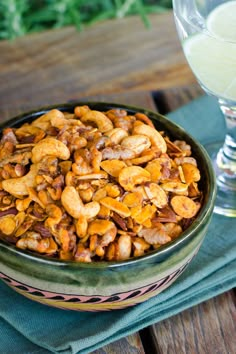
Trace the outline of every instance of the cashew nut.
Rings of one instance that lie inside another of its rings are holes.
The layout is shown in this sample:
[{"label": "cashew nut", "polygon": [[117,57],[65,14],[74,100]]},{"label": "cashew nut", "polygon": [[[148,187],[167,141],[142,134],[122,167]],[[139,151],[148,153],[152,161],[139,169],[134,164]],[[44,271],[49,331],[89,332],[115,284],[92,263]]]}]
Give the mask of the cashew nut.
[{"label": "cashew nut", "polygon": [[[45,131],[38,127],[27,123],[20,127],[21,128],[16,129],[15,134],[19,140],[23,135],[23,137],[28,136],[34,136],[34,138],[33,142],[36,143],[42,139],[43,139],[45,135]],[[20,146],[23,144],[19,144]]]},{"label": "cashew nut", "polygon": [[51,119],[56,117],[60,118],[64,118],[64,114],[60,111],[56,109],[53,109],[38,118],[31,123],[32,125],[42,129],[42,130],[47,131],[51,124]]},{"label": "cashew nut", "polygon": [[51,137],[46,137],[48,138],[43,139],[36,144],[32,150],[32,158],[31,158],[33,163],[37,163],[43,159],[43,157],[48,156],[48,155],[56,157],[60,159],[65,160],[69,159],[70,155],[70,152],[66,145],[59,140],[55,138]]},{"label": "cashew nut", "polygon": [[66,186],[63,191],[61,197],[61,201],[63,206],[70,216],[71,215],[74,219],[79,219],[81,215],[85,216],[88,220],[89,219],[97,215],[100,209],[100,207],[99,203],[95,201],[88,203],[84,205],[76,189],[72,186]]},{"label": "cashew nut", "polygon": [[29,194],[29,192],[28,188],[32,187],[33,189],[36,185],[36,183],[35,179],[39,168],[39,164],[32,164],[29,172],[25,175],[21,177],[8,179],[9,180],[3,180],[2,183],[2,188],[9,193],[17,197],[21,197]]},{"label": "cashew nut", "polygon": [[106,246],[110,243],[114,241],[115,238],[117,233],[117,229],[114,223],[108,220],[100,220],[98,219],[91,222],[88,228],[88,233],[89,235],[93,235],[98,234],[96,235],[102,236],[101,242],[98,244],[102,247],[104,247]]},{"label": "cashew nut", "polygon": [[124,234],[120,236],[118,240],[118,260],[124,260],[129,258],[131,254],[131,250],[132,246],[131,236],[127,234]]},{"label": "cashew nut", "polygon": [[134,126],[133,133],[134,134],[139,134],[147,136],[150,140],[152,145],[156,146],[157,147],[161,150],[162,153],[164,153],[167,151],[167,147],[166,143],[164,139],[158,131],[152,127],[148,125],[144,124],[142,124]]},{"label": "cashew nut", "polygon": [[51,118],[51,125],[58,128],[58,129],[62,129],[64,126],[69,125],[75,125],[79,126],[83,124],[77,119],[65,118],[65,116],[62,116],[56,115]]},{"label": "cashew nut", "polygon": [[28,249],[42,253],[52,254],[56,252],[58,247],[54,240],[51,238],[47,238],[41,239],[41,237],[39,233],[29,231],[29,232],[26,233],[24,237],[18,240],[16,244],[18,248],[24,249]]},{"label": "cashew nut", "polygon": [[74,110],[74,112],[75,116],[80,118],[89,111],[90,111],[90,110],[89,106],[85,105],[83,106],[76,106]]},{"label": "cashew nut", "polygon": [[121,128],[116,128],[112,129],[113,130],[107,132],[106,135],[110,137],[111,142],[114,144],[119,144],[122,140],[123,139],[128,136],[128,132],[125,130]]},{"label": "cashew nut", "polygon": [[76,229],[76,233],[78,237],[83,238],[86,236],[88,227],[88,223],[87,219],[84,215],[80,215],[80,216],[77,221],[76,219],[75,225]]},{"label": "cashew nut", "polygon": [[146,115],[144,113],[138,112],[135,115],[135,116],[137,120],[142,122],[154,128],[155,128],[153,123],[151,119]]},{"label": "cashew nut", "polygon": [[122,140],[121,145],[122,146],[129,149],[133,150],[137,156],[138,155],[142,153],[142,152],[148,149],[151,145],[151,143],[148,137],[144,135],[136,134],[138,135],[133,135],[126,137]]},{"label": "cashew nut", "polygon": [[62,205],[71,216],[77,219],[79,218],[81,214],[81,210],[83,209],[83,203],[78,193],[74,187],[72,186],[66,186],[62,192],[61,199]]},{"label": "cashew nut", "polygon": [[86,204],[84,204],[84,207],[82,211],[83,214],[88,220],[93,218],[94,217],[99,213],[100,209],[100,204],[98,202],[94,201],[93,201]]},{"label": "cashew nut", "polygon": [[82,122],[92,122],[96,124],[98,128],[102,133],[107,132],[113,129],[113,125],[111,121],[106,115],[101,112],[95,110],[91,110],[84,114],[81,118],[80,118]]}]

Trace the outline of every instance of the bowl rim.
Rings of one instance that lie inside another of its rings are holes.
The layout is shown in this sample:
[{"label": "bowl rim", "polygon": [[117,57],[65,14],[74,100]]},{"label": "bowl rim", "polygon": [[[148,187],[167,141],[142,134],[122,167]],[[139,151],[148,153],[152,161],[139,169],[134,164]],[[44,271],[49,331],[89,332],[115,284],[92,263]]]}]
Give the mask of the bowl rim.
[{"label": "bowl rim", "polygon": [[205,195],[204,198],[209,197],[197,215],[197,217],[187,229],[183,231],[181,235],[176,238],[172,241],[166,244],[161,246],[157,249],[138,257],[134,257],[123,261],[94,261],[90,263],[78,262],[71,260],[60,260],[56,258],[50,258],[41,254],[37,254],[32,251],[19,249],[13,244],[8,243],[0,238],[0,247],[6,249],[16,255],[44,264],[62,267],[83,268],[88,269],[92,268],[101,269],[107,268],[111,269],[113,268],[131,265],[138,264],[144,260],[151,260],[158,255],[164,256],[166,253],[172,250],[186,240],[194,236],[196,229],[206,221],[213,210],[213,207],[216,196],[216,180],[215,175],[211,161],[206,151],[199,141],[190,134],[181,126],[158,112],[142,107],[125,104],[102,101],[95,101],[73,100],[73,101],[44,106],[18,115],[5,121],[0,124],[0,133],[4,128],[17,126],[29,121],[33,120],[52,109],[56,109],[64,111],[71,110],[80,105],[88,105],[90,108],[95,106],[98,111],[105,107],[105,110],[116,108],[124,109],[130,112],[140,112],[146,114],[155,122],[165,126],[168,124],[170,127],[168,131],[177,130],[179,134],[183,135],[193,144],[194,148],[197,147],[202,159],[206,162],[209,181],[210,181],[207,192],[208,196]]}]

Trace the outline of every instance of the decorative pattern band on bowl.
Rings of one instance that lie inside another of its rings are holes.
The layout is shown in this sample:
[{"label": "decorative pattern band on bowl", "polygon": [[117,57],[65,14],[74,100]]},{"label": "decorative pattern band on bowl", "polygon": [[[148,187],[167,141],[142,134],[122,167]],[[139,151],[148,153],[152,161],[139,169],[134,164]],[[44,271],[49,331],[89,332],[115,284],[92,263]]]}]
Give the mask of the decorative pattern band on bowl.
[{"label": "decorative pattern band on bowl", "polygon": [[95,296],[74,295],[70,295],[62,293],[57,293],[49,291],[45,291],[28,285],[18,281],[1,272],[0,274],[0,278],[17,292],[32,300],[51,306],[67,310],[90,311],[102,311],[125,308],[142,302],[156,295],[165,289],[181,275],[197,252],[192,257],[188,259],[186,263],[182,264],[179,268],[168,275],[163,277],[157,281],[148,285],[125,292],[121,293],[117,293],[110,296],[94,295]]}]

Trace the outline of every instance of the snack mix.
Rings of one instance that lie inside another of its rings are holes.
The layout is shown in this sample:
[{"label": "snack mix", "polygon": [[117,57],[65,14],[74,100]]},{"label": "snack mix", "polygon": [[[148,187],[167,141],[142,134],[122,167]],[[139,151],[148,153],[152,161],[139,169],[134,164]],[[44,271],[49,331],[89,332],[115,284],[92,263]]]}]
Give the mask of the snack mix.
[{"label": "snack mix", "polygon": [[195,158],[191,156],[191,147],[184,141],[173,141],[163,132],[158,132],[149,118],[144,113],[129,114],[125,109],[112,109],[105,112],[93,110],[86,106],[77,106],[72,114],[53,109],[30,123],[25,123],[20,128],[4,128],[0,144],[0,238],[15,245],[19,248],[62,260],[71,260],[79,262],[106,261],[120,261],[143,255],[154,250],[178,237],[193,221],[201,207],[202,193],[198,187],[200,172]]}]

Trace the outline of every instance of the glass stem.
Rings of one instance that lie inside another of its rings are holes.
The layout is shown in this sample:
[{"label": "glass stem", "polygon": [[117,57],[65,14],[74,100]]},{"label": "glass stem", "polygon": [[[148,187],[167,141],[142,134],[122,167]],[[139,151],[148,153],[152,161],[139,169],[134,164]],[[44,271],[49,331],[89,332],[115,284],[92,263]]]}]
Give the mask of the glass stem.
[{"label": "glass stem", "polygon": [[224,178],[230,179],[230,184],[234,183],[234,190],[236,187],[236,106],[220,99],[219,101],[220,107],[224,115],[226,124],[226,135],[223,147],[220,150],[217,156],[217,164],[220,169],[224,172]]}]

